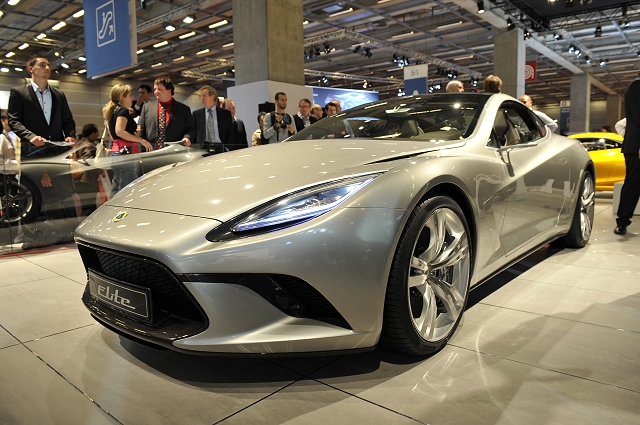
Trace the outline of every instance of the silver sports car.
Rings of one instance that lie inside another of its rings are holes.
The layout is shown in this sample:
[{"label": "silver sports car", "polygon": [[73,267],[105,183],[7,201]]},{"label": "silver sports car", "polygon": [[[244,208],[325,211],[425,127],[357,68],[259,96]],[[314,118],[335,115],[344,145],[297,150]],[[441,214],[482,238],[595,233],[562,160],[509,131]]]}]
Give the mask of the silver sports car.
[{"label": "silver sports car", "polygon": [[460,322],[470,289],[552,240],[579,249],[589,241],[594,211],[594,166],[580,142],[550,133],[531,110],[504,94],[437,94],[402,98],[365,105],[322,120],[284,142],[212,156],[192,162],[160,168],[135,181],[90,216],[77,228],[76,239],[89,279],[82,300],[99,323],[131,339],[184,352],[218,354],[316,354],[372,349],[379,341],[402,352],[421,355],[437,352],[448,342]]}]

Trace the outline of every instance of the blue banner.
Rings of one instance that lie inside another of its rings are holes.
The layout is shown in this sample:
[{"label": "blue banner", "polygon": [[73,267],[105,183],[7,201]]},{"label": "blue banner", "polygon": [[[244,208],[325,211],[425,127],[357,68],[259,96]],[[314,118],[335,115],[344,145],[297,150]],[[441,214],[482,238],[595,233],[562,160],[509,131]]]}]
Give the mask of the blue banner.
[{"label": "blue banner", "polygon": [[137,65],[137,40],[135,4],[134,0],[84,0],[84,24],[87,71],[87,77],[96,78]]}]

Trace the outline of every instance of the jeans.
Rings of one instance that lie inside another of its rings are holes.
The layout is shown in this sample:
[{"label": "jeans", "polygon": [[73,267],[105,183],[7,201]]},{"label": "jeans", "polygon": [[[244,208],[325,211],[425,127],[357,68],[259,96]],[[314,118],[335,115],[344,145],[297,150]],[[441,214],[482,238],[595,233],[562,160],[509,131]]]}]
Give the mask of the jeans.
[{"label": "jeans", "polygon": [[141,174],[139,159],[139,154],[133,154],[123,155],[118,152],[113,152],[110,154],[111,164],[111,168],[114,173],[113,191],[112,196],[114,195],[140,176]]}]

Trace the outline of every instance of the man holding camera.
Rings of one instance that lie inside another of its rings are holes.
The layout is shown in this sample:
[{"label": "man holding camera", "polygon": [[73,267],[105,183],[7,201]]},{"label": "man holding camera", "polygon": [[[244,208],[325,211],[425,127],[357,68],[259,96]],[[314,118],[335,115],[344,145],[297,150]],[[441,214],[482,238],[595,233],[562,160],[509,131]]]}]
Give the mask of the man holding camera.
[{"label": "man holding camera", "polygon": [[287,105],[287,98],[286,94],[282,92],[278,92],[275,96],[276,111],[265,115],[264,124],[263,137],[268,140],[268,144],[280,142],[297,132],[293,118],[285,112]]}]

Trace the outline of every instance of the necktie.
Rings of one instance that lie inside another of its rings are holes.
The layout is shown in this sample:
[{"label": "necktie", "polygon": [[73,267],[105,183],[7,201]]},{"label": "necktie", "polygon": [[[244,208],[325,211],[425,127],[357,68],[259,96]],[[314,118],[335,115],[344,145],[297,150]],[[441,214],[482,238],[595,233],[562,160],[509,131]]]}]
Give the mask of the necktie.
[{"label": "necktie", "polygon": [[214,120],[212,107],[211,109],[208,109],[208,116],[207,125],[208,139],[209,143],[216,143],[215,134]]},{"label": "necktie", "polygon": [[161,106],[159,119],[158,124],[158,136],[157,136],[155,149],[160,149],[164,147],[165,138],[166,122],[166,114],[165,103],[161,102]]}]

